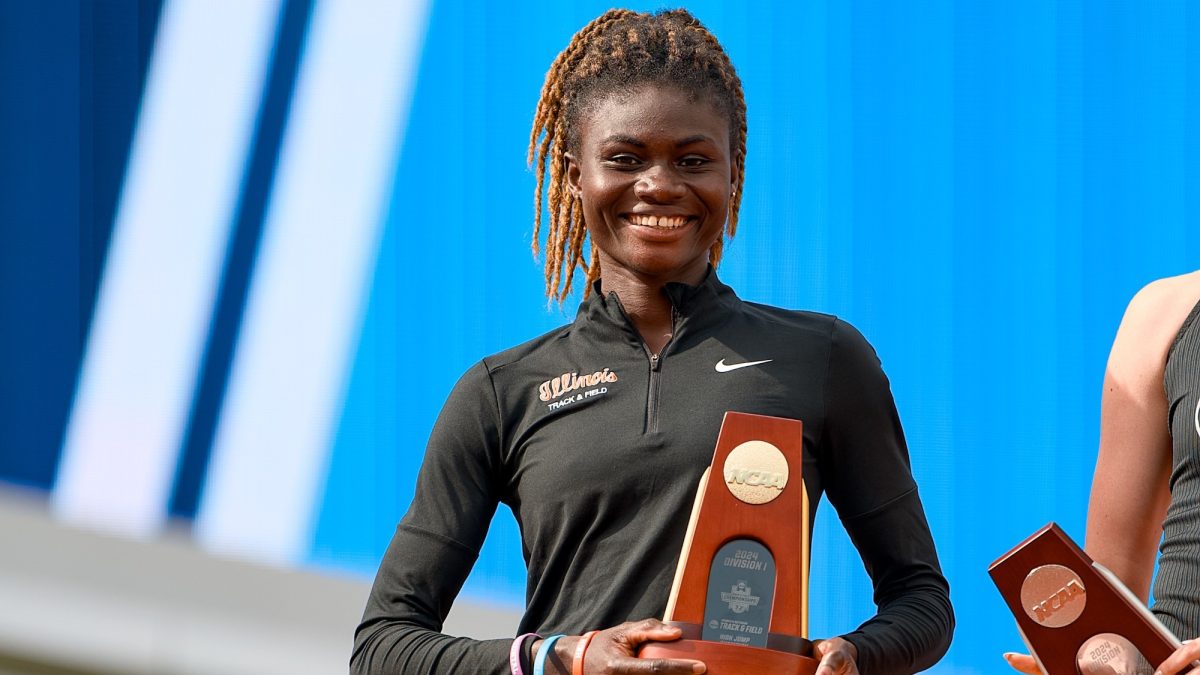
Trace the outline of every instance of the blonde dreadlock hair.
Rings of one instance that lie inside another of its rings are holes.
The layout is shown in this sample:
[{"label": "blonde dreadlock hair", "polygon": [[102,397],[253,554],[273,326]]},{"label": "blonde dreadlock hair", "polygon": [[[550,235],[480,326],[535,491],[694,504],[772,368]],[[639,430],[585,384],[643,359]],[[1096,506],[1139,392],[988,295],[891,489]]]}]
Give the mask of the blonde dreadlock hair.
[{"label": "blonde dreadlock hair", "polygon": [[[545,275],[547,295],[563,303],[571,290],[576,268],[586,269],[585,298],[601,271],[595,247],[586,258],[583,252],[587,233],[580,199],[568,189],[565,153],[578,148],[578,118],[588,104],[609,93],[643,83],[665,83],[698,95],[703,94],[730,118],[732,169],[737,181],[730,200],[725,234],[731,237],[735,234],[742,194],[747,131],[746,108],[740,78],[715,36],[684,8],[650,14],[612,8],[579,30],[552,64],[546,76],[534,118],[528,154],[530,165],[536,164],[535,219],[532,247],[536,259],[539,252],[544,192],[550,216],[546,241]],[[723,236],[710,249],[710,261],[715,267],[722,256]]]}]

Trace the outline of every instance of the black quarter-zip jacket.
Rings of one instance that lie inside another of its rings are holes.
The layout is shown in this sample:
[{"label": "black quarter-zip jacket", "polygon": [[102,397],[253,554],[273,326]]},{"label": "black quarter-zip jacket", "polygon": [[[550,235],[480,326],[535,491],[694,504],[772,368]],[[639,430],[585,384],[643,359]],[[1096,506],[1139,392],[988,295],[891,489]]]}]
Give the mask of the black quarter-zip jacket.
[{"label": "black quarter-zip jacket", "polygon": [[357,673],[508,673],[509,640],[475,640],[441,635],[442,622],[475,561],[497,505],[507,504],[519,522],[527,570],[527,605],[519,632],[579,634],[632,620],[663,615],[699,479],[710,462],[723,415],[728,410],[800,419],[803,423],[803,473],[811,505],[825,493],[859,551],[873,585],[878,614],[844,637],[857,646],[859,670],[867,675],[916,672],[935,663],[948,648],[954,623],[948,592],[912,475],[903,434],[888,383],[875,352],[856,329],[832,316],[743,302],[710,271],[700,286],[668,285],[674,313],[674,335],[658,356],[651,355],[615,297],[595,293],[582,304],[575,322],[484,360],[469,370],[455,386],[432,432],[412,503],[383,558],[355,642],[351,669]]}]

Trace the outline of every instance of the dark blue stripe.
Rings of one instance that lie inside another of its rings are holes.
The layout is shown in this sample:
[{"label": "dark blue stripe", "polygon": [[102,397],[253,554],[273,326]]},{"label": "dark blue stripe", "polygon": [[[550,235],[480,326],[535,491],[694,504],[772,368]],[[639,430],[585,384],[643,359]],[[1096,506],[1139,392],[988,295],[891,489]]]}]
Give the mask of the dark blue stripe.
[{"label": "dark blue stripe", "polygon": [[161,0],[133,2],[0,2],[0,162],[0,480],[40,488],[52,487],[98,292],[100,278],[145,81],[148,61],[162,6]]},{"label": "dark blue stripe", "polygon": [[218,414],[226,390],[235,345],[242,321],[250,280],[261,237],[265,210],[268,203],[313,4],[313,0],[287,0],[282,7],[268,72],[267,88],[258,113],[242,187],[234,218],[234,231],[229,244],[213,317],[201,362],[199,382],[191,407],[169,507],[170,516],[192,519],[197,512],[209,461]]}]

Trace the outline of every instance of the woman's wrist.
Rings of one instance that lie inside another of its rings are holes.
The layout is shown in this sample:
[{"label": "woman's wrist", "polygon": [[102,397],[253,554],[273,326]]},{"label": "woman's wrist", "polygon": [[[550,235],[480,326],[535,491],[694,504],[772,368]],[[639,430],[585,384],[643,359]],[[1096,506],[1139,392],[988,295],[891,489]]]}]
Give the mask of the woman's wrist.
[{"label": "woman's wrist", "polygon": [[850,654],[853,660],[857,663],[858,659],[858,648],[851,639],[845,636],[841,636],[846,645],[848,646]]},{"label": "woman's wrist", "polygon": [[561,658],[557,650],[562,648],[557,645],[565,636],[561,634],[546,637],[535,650],[535,655],[533,661],[534,665],[532,675],[566,675],[561,667]]},{"label": "woman's wrist", "polygon": [[594,630],[585,633],[580,637],[572,653],[571,675],[584,675],[584,664],[587,649],[593,638],[599,632]]},{"label": "woman's wrist", "polygon": [[859,675],[860,671],[858,667],[858,650],[856,646],[843,636],[815,641],[813,645],[813,655],[819,662],[816,672],[819,675]]},{"label": "woman's wrist", "polygon": [[[561,636],[551,644],[552,653],[546,654],[543,668],[545,675],[572,675],[573,656],[581,638],[576,636]],[[542,660],[543,647],[551,638],[539,638],[531,640],[532,652],[531,663],[536,663]],[[526,671],[526,675],[532,675],[532,670]]]}]

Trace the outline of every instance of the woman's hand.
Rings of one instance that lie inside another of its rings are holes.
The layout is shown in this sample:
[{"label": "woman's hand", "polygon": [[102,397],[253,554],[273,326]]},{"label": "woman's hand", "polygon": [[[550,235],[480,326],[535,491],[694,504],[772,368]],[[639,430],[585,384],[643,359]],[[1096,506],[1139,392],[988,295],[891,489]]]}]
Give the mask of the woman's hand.
[{"label": "woman's hand", "polygon": [[819,641],[814,644],[814,655],[821,659],[815,675],[858,675],[859,671],[856,664],[857,651],[853,644],[839,637]]},{"label": "woman's hand", "polygon": [[[595,634],[585,652],[583,672],[587,675],[696,675],[707,672],[705,665],[701,661],[670,659],[637,659],[636,654],[638,646],[646,642],[678,640],[682,635],[682,630],[654,619],[647,619],[642,621],[628,622]],[[564,638],[556,644],[551,660],[561,675],[570,675],[580,638]]]},{"label": "woman's hand", "polygon": [[1191,665],[1200,659],[1200,639],[1186,640],[1169,658],[1159,665],[1156,671],[1156,675],[1200,674],[1200,668],[1196,668]]}]

